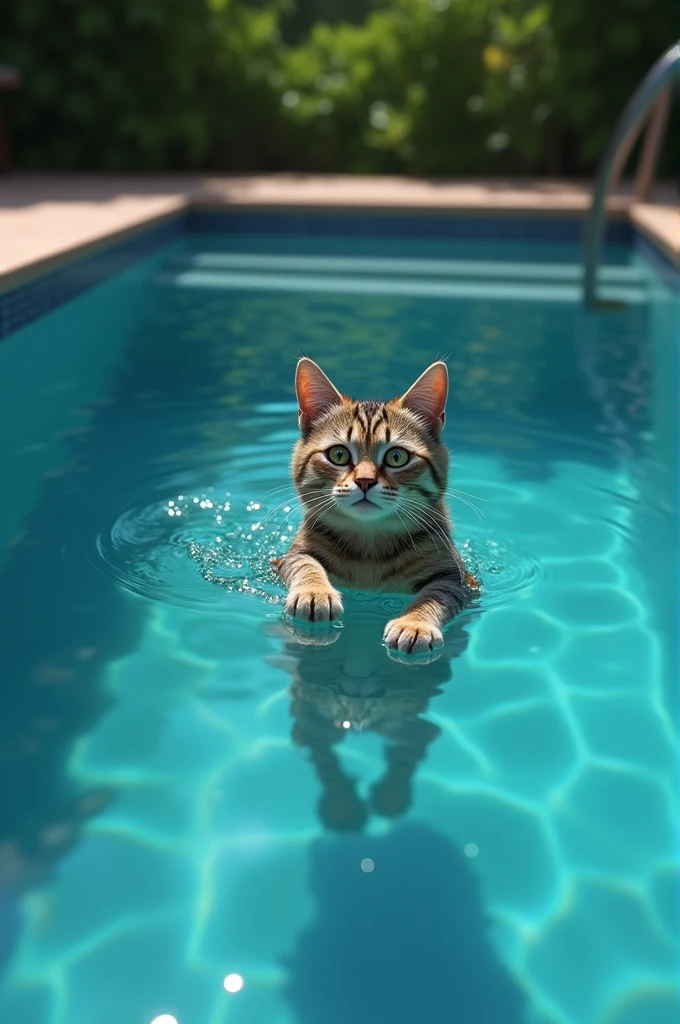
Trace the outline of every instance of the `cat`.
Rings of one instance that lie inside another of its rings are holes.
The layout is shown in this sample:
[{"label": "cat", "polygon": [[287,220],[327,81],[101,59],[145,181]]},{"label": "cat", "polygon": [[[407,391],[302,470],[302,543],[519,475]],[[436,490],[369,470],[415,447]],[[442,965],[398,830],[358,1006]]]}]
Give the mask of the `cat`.
[{"label": "cat", "polygon": [[444,362],[434,362],[402,396],[385,401],[356,401],[340,393],[317,364],[307,357],[298,360],[295,379],[300,433],[292,458],[292,478],[305,510],[303,521],[288,551],[276,564],[278,575],[288,589],[284,612],[296,621],[330,623],[341,618],[344,604],[337,586],[416,595],[400,615],[386,624],[382,643],[400,655],[425,654],[443,646],[442,627],[470,602],[477,586],[451,540],[452,526],[445,503],[449,456],[441,437],[448,393],[448,371]]}]

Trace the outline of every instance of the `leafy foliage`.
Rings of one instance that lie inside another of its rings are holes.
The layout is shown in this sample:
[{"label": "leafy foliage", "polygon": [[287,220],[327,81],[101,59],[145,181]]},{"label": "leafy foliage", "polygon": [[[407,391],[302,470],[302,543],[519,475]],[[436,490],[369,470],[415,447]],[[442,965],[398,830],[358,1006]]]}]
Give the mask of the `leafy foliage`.
[{"label": "leafy foliage", "polygon": [[20,68],[24,86],[8,102],[16,160],[24,166],[45,168],[148,169],[187,168],[203,166],[250,167],[264,155],[259,133],[275,133],[280,120],[278,98],[265,78],[278,58],[278,11],[272,7],[258,8],[238,0],[25,0],[2,7],[0,26],[4,60]]},{"label": "leafy foliage", "polygon": [[[2,58],[20,67],[25,84],[8,102],[16,162],[26,167],[119,169],[281,169],[432,174],[499,173],[577,174],[591,171],[630,92],[677,32],[674,0],[570,0],[386,0],[371,6],[369,0],[275,0],[23,0],[0,11]],[[669,132],[667,167],[680,156],[680,133]]]},{"label": "leafy foliage", "polygon": [[[680,6],[676,0],[610,0],[594,2],[579,0],[563,3],[553,0],[552,22],[555,44],[561,56],[557,69],[555,85],[563,131],[564,162],[567,170],[590,167],[603,151],[612,128],[630,94],[651,66],[668,47],[680,37]],[[680,133],[677,117],[667,134],[665,167],[676,171],[680,163]]]}]

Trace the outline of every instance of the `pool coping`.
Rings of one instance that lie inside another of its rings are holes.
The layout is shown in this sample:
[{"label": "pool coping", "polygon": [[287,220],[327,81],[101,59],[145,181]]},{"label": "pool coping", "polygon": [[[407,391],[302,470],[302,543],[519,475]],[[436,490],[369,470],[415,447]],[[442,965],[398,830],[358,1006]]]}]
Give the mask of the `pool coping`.
[{"label": "pool coping", "polygon": [[[269,175],[221,177],[185,176],[15,175],[0,178],[0,292],[6,292],[72,261],[81,259],[194,210],[283,212],[455,217],[581,218],[589,207],[590,184],[549,180],[499,180],[445,181],[380,177]],[[673,268],[680,269],[680,212],[675,186],[660,186],[652,203],[638,203],[625,183],[608,201],[609,219],[627,221]]]}]

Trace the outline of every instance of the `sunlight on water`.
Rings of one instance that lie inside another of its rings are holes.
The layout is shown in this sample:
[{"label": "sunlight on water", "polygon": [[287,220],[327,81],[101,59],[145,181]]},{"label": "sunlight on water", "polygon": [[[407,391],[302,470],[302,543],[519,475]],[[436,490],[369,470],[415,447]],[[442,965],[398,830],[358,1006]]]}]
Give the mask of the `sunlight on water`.
[{"label": "sunlight on water", "polygon": [[[159,256],[46,317],[0,346],[0,406],[12,425],[3,448],[3,645],[2,832],[0,844],[0,1019],[12,1024],[376,1024],[459,1019],[491,1024],[678,1024],[678,878],[676,566],[676,327],[646,268],[621,256],[609,275],[618,288],[634,285],[634,305],[589,321],[574,299],[579,273],[576,254],[507,246],[473,265],[468,241],[447,256],[467,268],[424,265],[448,255],[445,241],[401,240],[405,275],[427,288],[338,287],[324,294],[322,278],[345,274],[357,239],[305,240],[305,277],[293,282],[296,239],[246,236],[239,243],[258,265],[242,292],[224,277],[241,260],[216,236]],[[366,397],[396,394],[440,352],[448,351],[452,385],[445,439],[453,450],[451,503],[457,546],[482,589],[478,604],[449,625],[439,657],[417,665],[392,659],[381,644],[383,624],[404,604],[402,596],[346,592],[344,624],[307,643],[281,615],[283,593],[271,562],[287,550],[301,517],[287,469],[297,430],[291,372],[300,347],[315,356],[341,387]],[[396,258],[395,243],[366,238],[359,244],[374,261]],[[436,298],[427,277],[434,268],[455,299]],[[287,279],[263,287],[270,269]],[[395,270],[373,262],[373,279]],[[32,402],[16,382],[31,381]]]}]

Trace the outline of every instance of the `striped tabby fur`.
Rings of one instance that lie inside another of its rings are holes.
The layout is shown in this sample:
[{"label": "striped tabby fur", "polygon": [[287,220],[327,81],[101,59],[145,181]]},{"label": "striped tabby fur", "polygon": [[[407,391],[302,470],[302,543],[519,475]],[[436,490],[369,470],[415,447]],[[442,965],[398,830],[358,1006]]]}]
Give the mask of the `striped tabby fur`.
[{"label": "striped tabby fur", "polygon": [[297,365],[296,382],[301,436],[295,446],[292,463],[293,481],[305,508],[304,520],[290,548],[277,567],[288,590],[286,612],[297,620],[330,622],[343,616],[342,596],[336,587],[346,584],[358,588],[416,595],[402,615],[387,624],[383,638],[388,647],[405,654],[426,652],[442,646],[442,627],[470,600],[471,590],[465,567],[451,540],[451,526],[445,501],[449,457],[441,438],[449,378],[444,362],[433,363],[404,395],[388,401],[356,401],[340,393],[312,360],[303,357]]}]

